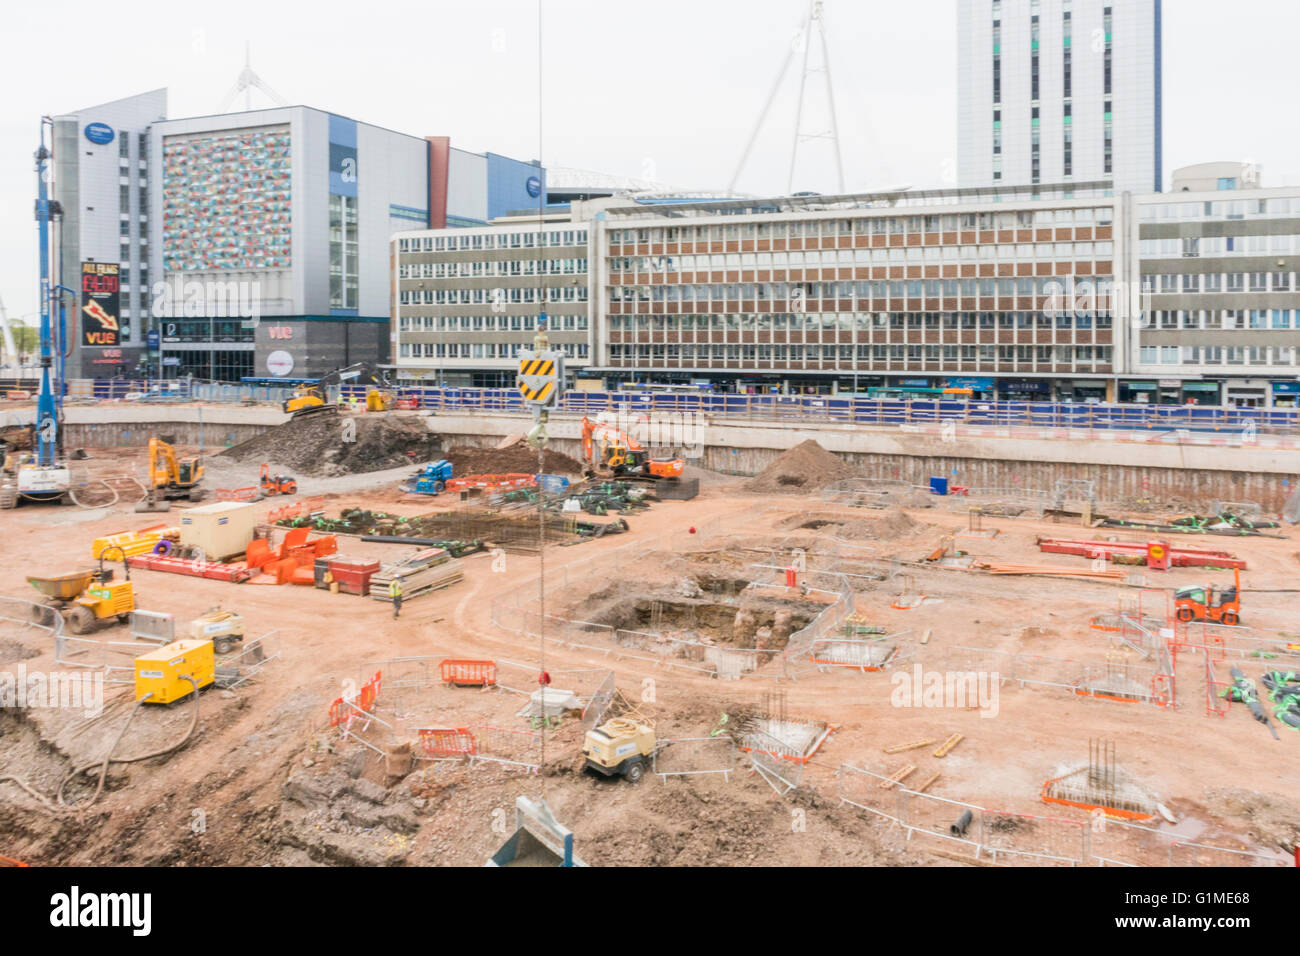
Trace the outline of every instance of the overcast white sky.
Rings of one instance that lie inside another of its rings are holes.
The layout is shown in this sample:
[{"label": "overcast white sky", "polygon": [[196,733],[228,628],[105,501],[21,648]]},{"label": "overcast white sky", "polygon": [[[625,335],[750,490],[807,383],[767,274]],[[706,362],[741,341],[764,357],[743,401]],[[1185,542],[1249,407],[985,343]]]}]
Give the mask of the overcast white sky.
[{"label": "overcast white sky", "polygon": [[[0,144],[0,291],[11,316],[29,316],[37,310],[36,229],[31,213],[36,184],[31,161],[41,117],[167,86],[171,118],[214,113],[242,67],[245,41],[251,41],[254,69],[290,103],[309,105],[416,135],[449,135],[456,146],[528,159],[538,156],[536,0],[313,3],[233,0],[195,5],[153,0],[112,4],[58,1],[5,5],[0,24]],[[725,188],[806,8],[804,0],[544,0],[544,161],[698,189]],[[855,190],[903,184],[921,187],[952,183],[956,143],[956,0],[826,0],[826,19],[847,189]],[[1300,4],[1283,0],[1165,0],[1165,172],[1198,161],[1249,159],[1261,164],[1265,186],[1300,184],[1300,124],[1295,121],[1297,79],[1294,44],[1300,33]],[[736,188],[761,195],[786,191],[797,74],[792,73]],[[835,190],[826,143],[803,144],[794,189]],[[809,84],[809,130],[824,129],[821,88]]]}]

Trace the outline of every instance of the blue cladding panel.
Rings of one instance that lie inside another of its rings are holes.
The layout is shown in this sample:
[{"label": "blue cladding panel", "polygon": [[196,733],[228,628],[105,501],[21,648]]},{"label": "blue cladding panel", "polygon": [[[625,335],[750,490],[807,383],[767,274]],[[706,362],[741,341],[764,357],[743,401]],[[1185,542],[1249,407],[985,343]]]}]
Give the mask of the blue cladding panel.
[{"label": "blue cladding panel", "polygon": [[329,114],[329,170],[330,194],[356,198],[359,174],[357,152],[357,125],[355,121]]},{"label": "blue cladding panel", "polygon": [[489,152],[486,153],[488,182],[488,219],[502,216],[513,210],[537,209],[540,198],[530,195],[527,181],[533,176],[541,180],[541,195],[545,196],[545,171],[535,165]]}]

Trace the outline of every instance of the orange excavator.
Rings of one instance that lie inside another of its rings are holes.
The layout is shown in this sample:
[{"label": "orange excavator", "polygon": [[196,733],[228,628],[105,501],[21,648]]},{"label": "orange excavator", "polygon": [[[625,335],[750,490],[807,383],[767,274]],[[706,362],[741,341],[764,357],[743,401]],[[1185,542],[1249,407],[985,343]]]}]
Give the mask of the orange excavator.
[{"label": "orange excavator", "polygon": [[583,458],[590,474],[601,476],[637,477],[649,480],[671,480],[680,478],[685,466],[684,459],[650,458],[644,446],[636,439],[624,432],[604,423],[593,422],[584,416],[582,420],[582,444]]}]

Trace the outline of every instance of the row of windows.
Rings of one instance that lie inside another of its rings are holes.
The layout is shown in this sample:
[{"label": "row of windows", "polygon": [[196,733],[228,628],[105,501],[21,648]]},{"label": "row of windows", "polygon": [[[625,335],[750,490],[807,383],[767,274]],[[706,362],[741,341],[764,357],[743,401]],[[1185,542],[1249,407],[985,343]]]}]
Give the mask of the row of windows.
[{"label": "row of windows", "polygon": [[1145,258],[1203,257],[1230,255],[1300,254],[1300,236],[1288,235],[1249,235],[1247,236],[1187,237],[1139,240],[1139,254]]},{"label": "row of windows", "polygon": [[241,342],[254,342],[255,329],[247,326],[245,319],[235,318],[159,318],[156,326],[164,343]]},{"label": "row of windows", "polygon": [[587,229],[565,229],[540,233],[535,230],[528,232],[462,233],[458,230],[450,235],[425,236],[416,238],[403,238],[399,240],[399,252],[454,251],[576,246],[587,245]]},{"label": "row of windows", "polygon": [[[402,343],[399,348],[399,357],[405,359],[433,358],[472,359],[514,359],[522,346],[517,343]],[[562,351],[568,358],[587,359],[590,349],[586,343],[551,343],[550,349]]]},{"label": "row of windows", "polygon": [[403,290],[399,292],[400,305],[432,305],[487,304],[503,308],[508,305],[547,302],[588,302],[588,291],[586,285],[548,288],[543,291],[533,287],[519,288],[469,289]]},{"label": "row of windows", "polygon": [[1268,309],[1251,310],[1156,310],[1145,314],[1144,327],[1154,329],[1227,329],[1231,330],[1254,329],[1285,329],[1300,328],[1300,310],[1282,309]]},{"label": "row of windows", "polygon": [[608,324],[612,332],[666,331],[670,332],[713,331],[807,331],[815,330],[842,331],[878,329],[948,331],[982,329],[1067,329],[1112,328],[1110,315],[1063,311],[1056,313],[1019,311],[1015,312],[891,313],[749,313],[609,316]]},{"label": "row of windows", "polygon": [[1139,349],[1139,363],[1143,365],[1238,365],[1291,366],[1295,364],[1298,350],[1291,346],[1258,347],[1254,346],[1144,346]]},{"label": "row of windows", "polygon": [[1300,215],[1300,196],[1260,199],[1173,203],[1144,203],[1138,205],[1138,221],[1190,221],[1210,219],[1230,220]]},{"label": "row of windows", "polygon": [[1042,346],[945,345],[722,345],[686,344],[626,345],[614,344],[609,347],[612,364],[666,362],[702,366],[726,362],[819,362],[850,365],[855,362],[876,365],[895,363],[915,366],[921,363],[968,363],[1029,365],[1109,365],[1113,354],[1111,346],[1048,345]]},{"label": "row of windows", "polygon": [[549,275],[570,274],[586,274],[588,266],[587,258],[575,258],[527,259],[493,260],[487,261],[419,263],[403,264],[399,266],[399,278],[439,278]]},{"label": "row of windows", "polygon": [[[530,331],[536,327],[536,316],[473,315],[469,316],[404,316],[399,319],[399,330],[403,332],[463,331],[507,332],[512,331]],[[589,318],[584,314],[578,315],[548,315],[547,326],[550,331],[587,331]]]},{"label": "row of windows", "polygon": [[[987,278],[846,281],[799,283],[765,283],[618,285],[608,287],[610,302],[709,302],[776,301],[794,298],[806,301],[820,299],[850,300],[993,296],[1011,297],[1063,295],[1066,284],[1061,279],[1048,277]],[[1107,279],[1096,285],[1086,278],[1071,283],[1079,296],[1091,294],[1095,287],[1099,295],[1106,295],[1113,284]]]},{"label": "row of windows", "polygon": [[1111,259],[1114,253],[1113,242],[1012,243],[977,245],[843,249],[800,252],[769,252],[670,256],[615,256],[608,259],[609,274],[634,273],[645,274],[754,269],[842,268],[967,261],[1037,262],[1042,261],[1091,261]]},{"label": "row of windows", "polygon": [[164,377],[171,379],[192,376],[199,379],[221,381],[239,381],[241,377],[253,376],[254,354],[253,350],[192,350],[167,352],[163,352],[164,364],[162,370]]},{"label": "row of windows", "polygon": [[331,309],[356,309],[358,304],[359,282],[358,205],[357,198],[338,195],[329,195],[329,303]]},{"label": "row of windows", "polygon": [[1142,293],[1176,294],[1193,293],[1288,292],[1295,288],[1292,272],[1253,272],[1249,273],[1192,273],[1180,275],[1142,275],[1140,285]]},{"label": "row of windows", "polygon": [[801,238],[835,238],[870,235],[914,234],[977,230],[982,231],[1055,226],[1112,225],[1114,214],[1112,206],[1095,208],[1018,210],[976,213],[862,217],[846,219],[813,219],[801,221],[614,229],[608,231],[610,245],[679,242]]}]

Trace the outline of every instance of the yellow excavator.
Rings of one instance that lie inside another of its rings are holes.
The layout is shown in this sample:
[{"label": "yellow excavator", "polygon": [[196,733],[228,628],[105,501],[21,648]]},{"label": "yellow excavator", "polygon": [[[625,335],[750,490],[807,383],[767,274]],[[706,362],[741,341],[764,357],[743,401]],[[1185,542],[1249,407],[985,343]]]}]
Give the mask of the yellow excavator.
[{"label": "yellow excavator", "polygon": [[313,383],[299,385],[291,397],[283,403],[283,410],[297,419],[306,415],[324,412],[337,412],[338,406],[329,401],[329,389],[334,386],[349,385],[368,385],[366,404],[368,411],[385,411],[392,403],[391,392],[385,401],[386,379],[382,370],[369,363],[362,362],[332,371]]},{"label": "yellow excavator", "polygon": [[163,512],[169,510],[169,501],[180,499],[199,501],[205,496],[205,490],[199,486],[205,471],[197,456],[178,457],[172,445],[157,437],[151,437],[149,444],[149,456],[146,498],[135,507],[136,512]]}]

